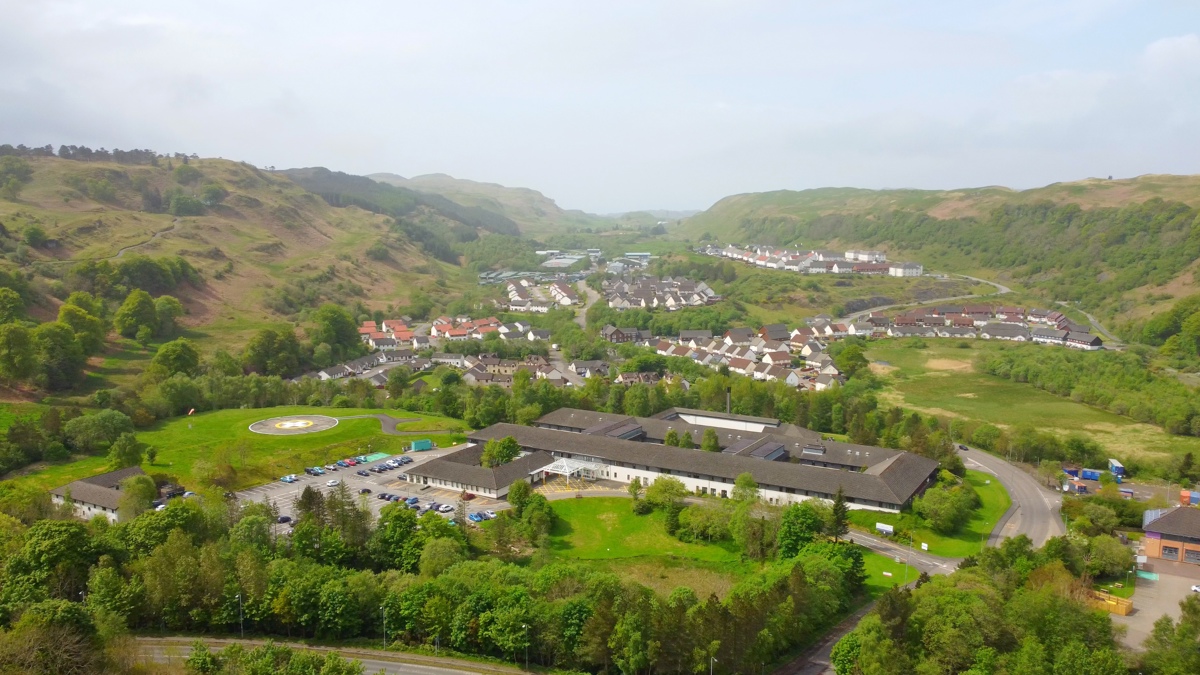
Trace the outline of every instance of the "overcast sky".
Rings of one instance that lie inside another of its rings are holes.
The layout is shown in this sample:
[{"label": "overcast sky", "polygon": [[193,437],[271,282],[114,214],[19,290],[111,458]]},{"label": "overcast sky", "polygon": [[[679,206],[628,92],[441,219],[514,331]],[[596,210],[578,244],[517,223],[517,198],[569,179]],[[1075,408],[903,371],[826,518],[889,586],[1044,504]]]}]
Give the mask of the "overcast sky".
[{"label": "overcast sky", "polygon": [[1022,188],[1094,176],[1200,172],[1200,3],[1188,1],[1042,0],[923,2],[618,1],[330,2],[0,0],[0,142],[149,148],[231,158],[280,168],[319,165],[352,173],[434,173],[538,189],[567,207],[604,213],[645,208],[700,209],[732,193],[828,186],[946,188],[998,184]]}]

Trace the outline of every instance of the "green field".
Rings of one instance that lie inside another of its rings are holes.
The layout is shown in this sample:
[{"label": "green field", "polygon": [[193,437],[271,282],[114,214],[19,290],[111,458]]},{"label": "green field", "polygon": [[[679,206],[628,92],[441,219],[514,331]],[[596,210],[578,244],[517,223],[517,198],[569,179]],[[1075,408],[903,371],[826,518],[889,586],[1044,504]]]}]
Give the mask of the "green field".
[{"label": "green field", "polygon": [[946,557],[965,557],[979,551],[996,524],[1012,503],[1005,487],[985,473],[968,470],[966,479],[980,497],[982,503],[961,531],[952,536],[941,535],[921,525],[920,518],[910,512],[895,514],[853,509],[850,514],[852,525],[864,530],[874,532],[876,523],[884,523],[894,526],[897,532],[897,539],[907,544],[909,538],[900,532],[911,533],[914,548],[919,548],[922,543],[928,544],[930,554]]},{"label": "green field", "polygon": [[882,397],[885,401],[930,414],[987,422],[1002,428],[1029,425],[1043,431],[1063,435],[1074,432],[1090,437],[1112,452],[1124,456],[1163,456],[1188,452],[1200,453],[1200,438],[1171,435],[1159,428],[1042,391],[1030,385],[975,372],[974,360],[981,350],[1001,348],[1001,344],[973,339],[967,349],[956,348],[956,340],[926,339],[927,349],[908,348],[899,340],[879,340],[866,350],[874,372],[885,377],[888,386]]},{"label": "green field", "polygon": [[[427,437],[444,446],[456,441],[452,430],[466,429],[461,421],[400,411],[392,411],[289,406],[273,408],[213,411],[161,422],[137,435],[139,440],[159,450],[155,464],[143,463],[143,469],[149,473],[161,473],[176,477],[184,487],[198,487],[197,471],[224,453],[236,472],[231,488],[239,489],[270,481],[288,473],[299,473],[306,467],[369,452],[396,453],[414,437],[382,435],[380,421],[373,419],[342,420],[335,428],[320,432],[290,436],[268,436],[249,431],[248,426],[255,421],[291,414],[321,414],[339,417],[383,412],[397,418],[421,418],[420,422],[401,425],[401,430],[433,430]],[[42,466],[15,480],[44,488],[54,487],[107,470],[107,458],[98,456],[59,465]]]},{"label": "green field", "polygon": [[581,559],[621,559],[654,556],[671,556],[713,562],[737,561],[739,554],[733,544],[692,544],[683,542],[667,534],[664,527],[664,512],[656,511],[641,517],[632,513],[630,500],[622,498],[592,498],[558,501],[552,503],[558,518],[551,532],[551,547],[560,556]]},{"label": "green field", "polygon": [[[907,567],[902,558],[902,562],[898,563],[893,559],[863,547],[864,563],[867,576],[866,585],[867,595],[872,599],[876,598],[892,586],[905,584],[905,580],[912,582],[921,574],[915,567]],[[885,576],[884,572],[891,572],[891,577]]]}]

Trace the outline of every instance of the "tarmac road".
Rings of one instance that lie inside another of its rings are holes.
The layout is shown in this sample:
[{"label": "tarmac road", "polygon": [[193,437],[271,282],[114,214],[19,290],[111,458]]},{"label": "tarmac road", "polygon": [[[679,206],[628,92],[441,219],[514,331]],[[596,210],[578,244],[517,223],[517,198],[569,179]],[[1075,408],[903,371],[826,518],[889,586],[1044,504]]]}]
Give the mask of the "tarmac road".
[{"label": "tarmac road", "polygon": [[1031,475],[1003,459],[976,449],[958,452],[968,468],[983,471],[997,477],[1006,488],[1012,501],[1010,509],[998,523],[988,541],[988,546],[997,546],[1005,538],[1024,534],[1031,539],[1035,547],[1041,547],[1050,537],[1065,535],[1065,530],[1060,513],[1062,501],[1061,495],[1043,486]]}]

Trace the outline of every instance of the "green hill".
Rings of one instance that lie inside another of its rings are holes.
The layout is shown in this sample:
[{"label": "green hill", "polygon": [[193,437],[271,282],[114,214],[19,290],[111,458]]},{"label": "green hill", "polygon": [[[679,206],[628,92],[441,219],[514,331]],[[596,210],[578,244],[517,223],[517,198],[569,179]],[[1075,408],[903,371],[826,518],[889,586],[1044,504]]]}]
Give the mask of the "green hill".
[{"label": "green hill", "polygon": [[500,215],[519,225],[520,233],[528,236],[543,237],[573,229],[613,227],[610,219],[576,210],[563,210],[551,199],[536,190],[511,187],[456,178],[445,174],[431,174],[408,178],[389,173],[377,173],[367,176],[375,181],[422,194],[442,196],[457,203]]},{"label": "green hill", "polygon": [[1148,299],[1166,299],[1193,291],[1192,265],[1200,256],[1200,176],[1144,176],[1125,180],[1090,180],[1019,191],[995,187],[949,191],[871,190],[837,188],[738,195],[725,198],[706,211],[685,221],[674,234],[685,238],[819,247],[864,246],[889,251],[893,258],[918,260],[931,269],[979,274],[1025,286],[1049,301],[1068,301],[1120,323],[1144,318]]},{"label": "green hill", "polygon": [[[21,274],[32,291],[31,315],[46,320],[54,315],[72,268],[81,262],[117,261],[135,256],[181,256],[200,272],[204,282],[194,287],[182,286],[176,291],[189,311],[185,322],[200,340],[239,348],[257,327],[299,319],[304,310],[327,300],[350,307],[360,303],[371,310],[406,306],[419,291],[449,300],[467,289],[470,279],[458,265],[457,253],[437,247],[443,240],[422,241],[422,232],[455,231],[470,240],[494,231],[516,231],[510,220],[489,217],[445,199],[416,194],[385,195],[391,202],[370,193],[373,181],[317,169],[301,175],[260,170],[247,164],[221,159],[159,159],[157,165],[73,160],[54,157],[25,157],[29,174],[12,199],[0,199],[0,271]],[[336,189],[320,195],[316,189],[356,182],[366,185],[361,199],[338,199]]]}]

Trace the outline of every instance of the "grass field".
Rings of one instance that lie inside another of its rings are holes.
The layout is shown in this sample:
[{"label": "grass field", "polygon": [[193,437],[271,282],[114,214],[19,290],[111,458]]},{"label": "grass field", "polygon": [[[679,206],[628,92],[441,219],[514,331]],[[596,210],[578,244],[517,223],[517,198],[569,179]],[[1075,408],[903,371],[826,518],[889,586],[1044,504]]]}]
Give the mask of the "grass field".
[{"label": "grass field", "polygon": [[[348,456],[378,451],[397,453],[413,437],[382,435],[380,421],[373,419],[341,420],[336,427],[322,432],[290,436],[269,436],[250,432],[248,426],[255,421],[291,414],[322,414],[338,417],[385,412],[397,418],[421,418],[420,422],[401,425],[402,430],[432,429],[429,437],[442,446],[455,442],[454,430],[465,429],[461,421],[400,411],[321,408],[290,406],[286,407],[214,411],[161,422],[137,436],[142,441],[158,450],[155,464],[143,463],[143,469],[149,473],[163,473],[176,477],[186,488],[200,485],[198,474],[219,455],[225,454],[237,473],[231,488],[239,489],[266,482],[288,473],[299,473],[304,467],[325,463]],[[88,457],[74,462],[37,468],[14,480],[49,488],[104,471],[108,468],[106,457]]]},{"label": "grass field", "polygon": [[911,534],[914,548],[919,548],[922,543],[928,544],[928,552],[934,555],[949,557],[964,557],[979,551],[988,536],[1012,502],[1004,487],[997,481],[991,480],[988,474],[976,471],[967,471],[967,480],[980,497],[982,503],[962,530],[952,536],[941,535],[921,525],[919,517],[910,512],[892,514],[861,510],[850,511],[851,522],[857,527],[869,531],[874,531],[876,523],[881,522],[894,526],[897,532],[897,538],[907,543],[909,537],[899,534],[903,531]]},{"label": "grass field", "polygon": [[873,371],[885,377],[889,385],[882,398],[888,402],[931,414],[988,422],[1002,428],[1025,425],[1061,435],[1077,432],[1095,440],[1108,450],[1123,456],[1164,456],[1189,452],[1200,453],[1200,438],[1167,434],[1162,429],[1044,392],[1030,385],[975,372],[973,360],[983,350],[1000,348],[998,344],[986,341],[970,341],[970,349],[955,348],[957,341],[926,339],[927,349],[912,349],[895,340],[881,340],[871,345],[867,352]]},{"label": "grass field", "polygon": [[681,586],[692,588],[700,598],[713,594],[723,597],[743,576],[758,568],[757,564],[743,561],[733,542],[717,544],[691,544],[680,541],[665,532],[662,511],[639,517],[632,513],[630,500],[621,498],[586,498],[551,502],[558,517],[552,531],[550,545],[556,556],[609,570],[627,579],[641,583],[664,595]]},{"label": "grass field", "polygon": [[[1136,575],[1131,574],[1124,578],[1097,581],[1092,587],[1096,590],[1101,590],[1106,591],[1114,596],[1122,598],[1131,598],[1135,594],[1136,588]],[[1120,587],[1116,586],[1119,582]]]},{"label": "grass field", "polygon": [[[873,600],[891,587],[904,584],[906,577],[909,582],[916,580],[920,573],[916,568],[906,566],[904,562],[898,563],[893,559],[863,547],[865,569],[867,574],[866,587],[867,595]],[[883,572],[889,572],[891,576],[885,576]]]}]

